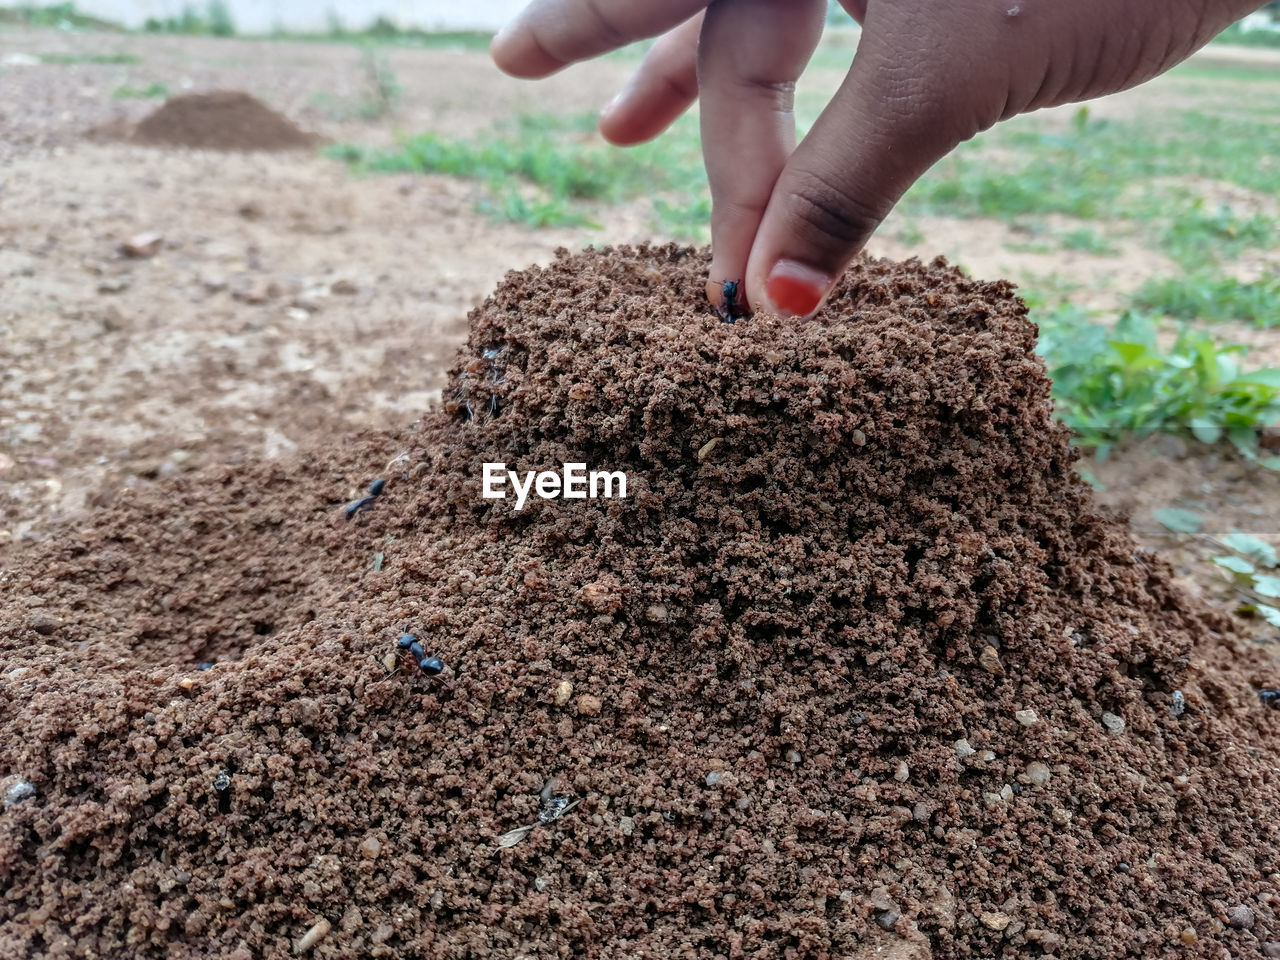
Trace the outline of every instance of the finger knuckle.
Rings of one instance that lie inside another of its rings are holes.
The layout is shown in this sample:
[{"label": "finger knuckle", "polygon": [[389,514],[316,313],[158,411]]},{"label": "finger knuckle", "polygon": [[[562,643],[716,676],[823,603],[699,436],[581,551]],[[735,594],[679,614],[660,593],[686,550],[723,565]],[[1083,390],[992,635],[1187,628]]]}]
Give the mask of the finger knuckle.
[{"label": "finger knuckle", "polygon": [[885,207],[875,199],[867,199],[855,193],[835,178],[813,171],[808,171],[797,176],[788,186],[786,200],[811,240],[820,244],[847,247],[861,244],[874,230],[885,214]]}]

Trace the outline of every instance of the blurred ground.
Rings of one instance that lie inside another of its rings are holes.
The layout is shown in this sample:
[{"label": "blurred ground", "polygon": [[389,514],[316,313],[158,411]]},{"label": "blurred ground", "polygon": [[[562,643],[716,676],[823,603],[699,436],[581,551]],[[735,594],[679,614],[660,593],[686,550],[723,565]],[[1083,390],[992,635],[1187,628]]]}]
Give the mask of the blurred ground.
[{"label": "blurred ground", "polygon": [[[479,185],[442,176],[405,174],[360,178],[319,153],[235,154],[144,148],[110,138],[158,106],[157,99],[117,99],[118,92],[163,83],[171,92],[244,89],[330,141],[391,145],[399,132],[443,131],[465,137],[523,111],[581,112],[600,107],[627,76],[632,60],[613,57],[533,85],[506,79],[475,49],[388,49],[385,55],[403,91],[399,107],[387,118],[363,119],[344,107],[364,95],[369,77],[353,45],[79,33],[11,28],[0,35],[0,329],[0,565],[6,555],[136,487],[214,462],[251,462],[362,429],[412,421],[433,403],[468,313],[507,270],[547,260],[555,248],[653,239],[654,228],[638,204],[618,205],[599,227],[530,229],[476,212]],[[1172,544],[1151,517],[1153,508],[1193,502],[1217,527],[1271,534],[1280,511],[1280,480],[1227,454],[1164,439],[1116,454],[1093,471],[1106,487],[1103,500],[1133,513],[1139,535],[1162,549],[1199,588],[1230,600],[1202,542]],[[931,217],[889,222],[871,252],[896,257],[946,253],[980,277],[1054,273],[1088,306],[1107,305],[1171,263],[1116,228],[1113,254],[1033,248],[1009,222]],[[1091,106],[1095,115],[1124,117],[1238,94],[1230,78],[1215,86],[1173,75]],[[840,80],[838,44],[806,79],[805,95],[816,98]],[[1238,338],[1258,344],[1257,363],[1280,361],[1276,332],[1238,328]],[[121,242],[146,231],[164,237],[156,256],[137,260],[120,253]],[[1253,195],[1235,201],[1277,215],[1275,199]],[[1277,63],[1274,51],[1250,51],[1248,65]],[[1245,272],[1275,268],[1265,256]],[[1235,56],[1217,47],[1206,62]],[[1208,195],[1231,186],[1200,183]]]}]

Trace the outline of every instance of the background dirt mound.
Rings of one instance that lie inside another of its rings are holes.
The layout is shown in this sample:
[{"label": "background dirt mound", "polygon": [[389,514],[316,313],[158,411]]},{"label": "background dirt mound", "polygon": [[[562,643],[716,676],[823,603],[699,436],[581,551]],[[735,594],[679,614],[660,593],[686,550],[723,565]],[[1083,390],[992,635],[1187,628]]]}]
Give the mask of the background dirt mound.
[{"label": "background dirt mound", "polygon": [[[1171,589],[1165,568],[1091,510],[1061,427],[1054,425],[1032,329],[1008,284],[976,284],[943,265],[859,263],[815,320],[718,322],[700,298],[706,255],[670,248],[587,252],[509,278],[477,312],[441,410],[408,437],[372,438],[284,466],[196,476],[167,497],[141,498],[8,574],[0,617],[0,772],[12,801],[0,815],[0,952],[184,957],[281,955],[312,929],[315,956],[906,957],[1258,956],[1280,937],[1272,896],[1278,872],[1274,724],[1255,692],[1265,670],[1216,620]],[[524,471],[576,461],[629,474],[627,500],[481,500],[481,463],[497,460]],[[437,681],[379,665],[406,624],[450,666]],[[538,794],[550,777],[580,805],[506,849],[498,840],[546,811]],[[390,479],[370,510],[344,521],[340,504],[380,473]]]},{"label": "background dirt mound", "polygon": [[319,141],[317,137],[301,130],[291,121],[248,94],[235,91],[218,91],[204,94],[187,94],[173,97],[137,124],[130,139],[143,144],[218,150],[257,151],[295,149],[315,146]]}]

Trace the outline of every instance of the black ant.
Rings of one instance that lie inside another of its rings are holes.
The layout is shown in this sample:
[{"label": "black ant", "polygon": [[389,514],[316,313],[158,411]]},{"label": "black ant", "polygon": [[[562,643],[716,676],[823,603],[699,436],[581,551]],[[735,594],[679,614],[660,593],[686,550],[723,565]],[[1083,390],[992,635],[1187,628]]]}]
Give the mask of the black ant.
[{"label": "black ant", "polygon": [[736,319],[744,314],[743,305],[738,302],[742,280],[734,281],[724,280],[722,290],[722,302],[716,309],[722,321],[730,324],[735,323]]},{"label": "black ant", "polygon": [[406,651],[420,671],[428,677],[435,677],[441,674],[445,668],[443,660],[434,656],[428,656],[418,637],[412,633],[404,632],[399,637],[396,644],[396,652],[388,655],[384,660],[384,665],[391,671],[386,680],[398,673],[399,669],[397,662],[401,651]]},{"label": "black ant", "polygon": [[383,478],[377,478],[368,486],[368,495],[353,502],[345,509],[346,519],[350,520],[358,513],[371,507],[376,498],[381,495],[387,481]]},{"label": "black ant", "polygon": [[1280,689],[1274,689],[1264,688],[1259,691],[1259,696],[1263,704],[1273,709],[1280,709]]}]

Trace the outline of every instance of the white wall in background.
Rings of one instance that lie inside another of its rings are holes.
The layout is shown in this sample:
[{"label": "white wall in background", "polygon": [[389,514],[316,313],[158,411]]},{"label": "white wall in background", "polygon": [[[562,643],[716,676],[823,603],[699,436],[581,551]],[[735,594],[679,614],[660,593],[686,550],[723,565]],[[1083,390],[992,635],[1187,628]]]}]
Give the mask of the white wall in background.
[{"label": "white wall in background", "polygon": [[[335,14],[347,27],[359,29],[382,15],[401,26],[428,29],[496,29],[516,14],[525,4],[525,0],[372,0],[223,0],[234,19],[238,31],[246,33],[268,33],[278,28],[302,32],[322,32],[328,30],[330,13]],[[76,9],[84,13],[122,23],[130,27],[141,27],[148,17],[162,19],[180,16],[185,6],[201,14],[205,12],[206,0],[76,0]],[[51,0],[36,0],[37,5],[52,5]]]}]

